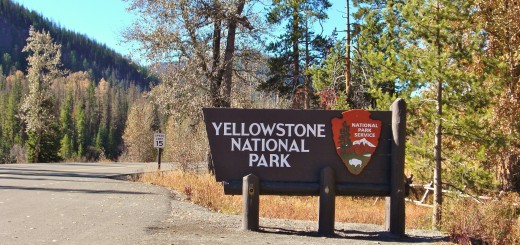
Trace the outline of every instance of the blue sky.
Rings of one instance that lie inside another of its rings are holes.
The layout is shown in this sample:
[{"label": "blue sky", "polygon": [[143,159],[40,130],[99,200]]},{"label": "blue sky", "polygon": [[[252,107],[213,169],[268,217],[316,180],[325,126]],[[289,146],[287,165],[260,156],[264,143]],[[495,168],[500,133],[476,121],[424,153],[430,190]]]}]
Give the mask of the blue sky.
[{"label": "blue sky", "polygon": [[[99,42],[105,44],[109,47],[124,55],[129,54],[129,47],[121,43],[121,34],[122,30],[131,25],[133,20],[134,16],[125,10],[129,3],[119,0],[12,0],[30,9],[39,13],[65,28],[85,35]],[[346,0],[330,0],[332,7],[328,10],[329,19],[324,26],[325,29],[324,34],[329,35],[335,27],[341,31],[345,30],[346,21],[345,18],[345,8]],[[340,38],[345,36],[345,32],[340,32],[338,36]]]}]

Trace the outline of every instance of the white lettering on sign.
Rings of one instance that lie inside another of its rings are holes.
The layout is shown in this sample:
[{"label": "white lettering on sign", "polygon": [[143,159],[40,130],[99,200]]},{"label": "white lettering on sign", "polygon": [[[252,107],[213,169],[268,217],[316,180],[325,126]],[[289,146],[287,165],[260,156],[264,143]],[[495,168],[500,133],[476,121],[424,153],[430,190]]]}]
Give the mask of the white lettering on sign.
[{"label": "white lettering on sign", "polygon": [[356,133],[354,133],[354,137],[365,138],[373,138],[375,137],[375,133],[372,132],[372,129],[378,126],[376,125],[378,124],[364,123],[352,123],[352,126],[355,127],[359,127]]},{"label": "white lettering on sign", "polygon": [[232,152],[250,152],[248,162],[248,167],[290,167],[289,158],[291,152],[300,153],[309,153],[310,151],[306,144],[306,139],[315,138],[325,138],[325,124],[303,124],[281,123],[245,123],[223,122],[212,122],[211,124],[215,131],[215,136],[222,136],[231,137],[231,143],[230,147]]},{"label": "white lettering on sign", "polygon": [[262,152],[266,151],[275,152],[309,152],[305,145],[305,139],[273,139],[251,138],[231,138],[231,151],[239,151]]},{"label": "white lettering on sign", "polygon": [[252,124],[242,123],[222,122],[218,123],[212,122],[215,132],[217,136],[260,136],[258,135],[267,136],[290,137],[325,137],[325,124],[295,124],[273,123],[269,124],[263,123],[250,123]]},{"label": "white lettering on sign", "polygon": [[288,162],[287,160],[290,155],[291,154],[256,154],[252,153],[250,154],[249,155],[249,167],[291,167]]},{"label": "white lettering on sign", "polygon": [[165,134],[163,133],[154,133],[154,148],[164,148],[165,144]]},{"label": "white lettering on sign", "polygon": [[369,128],[376,128],[379,126],[375,123],[352,123],[352,127],[353,127],[362,128],[360,127]]}]

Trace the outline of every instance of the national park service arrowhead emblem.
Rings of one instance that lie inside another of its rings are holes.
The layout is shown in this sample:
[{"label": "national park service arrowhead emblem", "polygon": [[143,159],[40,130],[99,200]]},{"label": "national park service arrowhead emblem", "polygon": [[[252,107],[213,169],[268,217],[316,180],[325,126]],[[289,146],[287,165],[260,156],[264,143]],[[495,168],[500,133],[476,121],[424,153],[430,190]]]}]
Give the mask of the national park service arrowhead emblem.
[{"label": "national park service arrowhead emblem", "polygon": [[351,110],[342,112],[342,117],[334,118],[331,120],[333,137],[337,153],[342,160],[344,164],[351,173],[358,176],[368,164],[378,145],[381,129],[381,121],[370,119],[370,112],[365,110]]}]

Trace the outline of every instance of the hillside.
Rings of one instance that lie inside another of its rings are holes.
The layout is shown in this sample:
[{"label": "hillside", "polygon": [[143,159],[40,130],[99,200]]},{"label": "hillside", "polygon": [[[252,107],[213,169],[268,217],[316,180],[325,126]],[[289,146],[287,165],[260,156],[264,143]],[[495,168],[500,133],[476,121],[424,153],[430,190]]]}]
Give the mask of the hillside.
[{"label": "hillside", "polygon": [[30,11],[10,0],[0,0],[0,64],[4,74],[8,73],[11,69],[26,71],[27,68],[26,53],[21,52],[26,43],[31,24],[38,30],[44,29],[50,33],[54,40],[62,45],[62,61],[64,68],[73,72],[78,71],[88,71],[94,80],[98,81],[103,77],[113,85],[116,83],[125,87],[132,83],[143,89],[149,88],[150,81],[155,81],[155,78],[151,78],[145,68],[138,66],[106,46],[99,43],[83,35],[64,29],[33,11]]}]

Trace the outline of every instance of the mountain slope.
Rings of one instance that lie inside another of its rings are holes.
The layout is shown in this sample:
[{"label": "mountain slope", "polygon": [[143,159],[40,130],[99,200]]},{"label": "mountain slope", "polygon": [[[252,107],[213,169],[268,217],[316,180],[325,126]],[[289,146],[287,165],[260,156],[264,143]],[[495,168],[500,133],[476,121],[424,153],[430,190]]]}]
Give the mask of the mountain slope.
[{"label": "mountain slope", "polygon": [[150,77],[147,70],[133,63],[105,45],[100,44],[84,35],[73,32],[60,27],[54,23],[33,11],[30,11],[10,0],[0,0],[0,64],[4,74],[14,69],[26,71],[27,67],[27,53],[20,52],[26,43],[30,26],[33,25],[38,31],[43,29],[49,31],[55,42],[62,44],[62,61],[64,68],[74,72],[77,71],[88,71],[96,82],[104,78],[114,85],[117,83],[118,85],[127,86],[131,83],[135,84],[144,89],[148,88],[151,82],[156,82],[156,78]]}]

